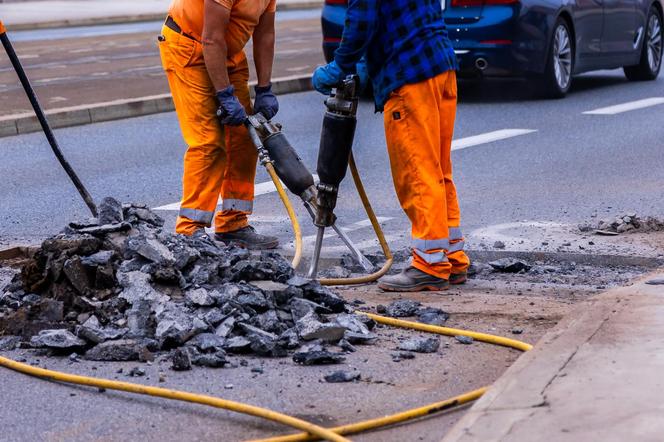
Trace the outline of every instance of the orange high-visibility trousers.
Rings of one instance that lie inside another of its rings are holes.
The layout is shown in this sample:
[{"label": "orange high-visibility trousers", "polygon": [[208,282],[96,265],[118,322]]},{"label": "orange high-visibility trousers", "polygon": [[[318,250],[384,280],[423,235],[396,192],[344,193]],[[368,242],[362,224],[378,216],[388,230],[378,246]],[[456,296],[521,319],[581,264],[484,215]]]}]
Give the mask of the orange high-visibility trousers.
[{"label": "orange high-visibility trousers", "polygon": [[414,84],[403,85],[391,94],[384,108],[384,120],[387,143],[395,189],[402,207],[412,223],[413,255],[412,265],[428,274],[447,279],[451,273],[460,273],[467,270],[470,261],[463,250],[464,240],[460,227],[460,213],[455,186],[452,177],[451,148],[456,113],[457,91],[455,71],[448,71],[430,79]]},{"label": "orange high-visibility trousers", "polygon": [[[198,229],[210,226],[214,217],[216,232],[227,232],[239,229],[248,225],[247,215],[252,212],[257,158],[257,153],[245,127],[223,127],[216,118],[217,102],[215,89],[211,82],[204,62],[202,44],[163,26],[162,33],[164,40],[159,43],[162,63],[168,79],[183,137],[188,147],[184,157],[183,192],[180,210],[176,225],[176,233],[191,234]],[[236,95],[249,115],[251,110],[248,82],[249,72],[247,60],[243,52],[227,60],[228,73]],[[221,210],[214,216],[220,196],[222,200]]]}]

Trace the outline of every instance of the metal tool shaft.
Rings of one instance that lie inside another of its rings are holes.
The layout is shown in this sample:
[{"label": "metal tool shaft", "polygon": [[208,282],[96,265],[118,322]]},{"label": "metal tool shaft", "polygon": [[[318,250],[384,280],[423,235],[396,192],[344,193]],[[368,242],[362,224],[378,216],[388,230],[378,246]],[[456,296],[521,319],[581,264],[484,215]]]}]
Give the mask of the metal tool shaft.
[{"label": "metal tool shaft", "polygon": [[325,227],[319,227],[317,233],[314,249],[310,266],[309,271],[307,277],[311,279],[315,279],[318,272],[318,268],[322,246],[325,231]]},{"label": "metal tool shaft", "polygon": [[[369,273],[374,270],[374,266],[363,254],[352,241],[348,235],[335,223],[332,226],[333,229],[351,252],[355,258],[365,271]],[[311,205],[305,201],[305,206],[313,220],[315,217],[315,212]]]},{"label": "metal tool shaft", "polygon": [[7,35],[1,22],[0,23],[0,40],[20,81],[31,104],[44,133],[57,159],[73,183],[94,217],[97,217],[97,208],[91,196],[75,172],[62,153],[59,147],[56,139],[27,76],[13,47]]}]

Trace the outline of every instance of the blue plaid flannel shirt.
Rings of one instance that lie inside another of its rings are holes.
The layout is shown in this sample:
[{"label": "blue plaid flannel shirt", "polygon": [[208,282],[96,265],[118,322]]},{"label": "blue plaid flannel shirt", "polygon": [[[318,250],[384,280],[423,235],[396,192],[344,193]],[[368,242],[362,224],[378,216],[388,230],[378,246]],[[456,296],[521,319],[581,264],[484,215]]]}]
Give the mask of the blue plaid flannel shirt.
[{"label": "blue plaid flannel shirt", "polygon": [[377,111],[381,111],[391,92],[405,84],[417,83],[436,76],[446,71],[458,69],[457,60],[444,23],[441,0],[349,0],[342,40],[335,54],[335,60],[345,74],[355,73],[355,66],[362,57],[366,56],[368,71],[373,83]]}]

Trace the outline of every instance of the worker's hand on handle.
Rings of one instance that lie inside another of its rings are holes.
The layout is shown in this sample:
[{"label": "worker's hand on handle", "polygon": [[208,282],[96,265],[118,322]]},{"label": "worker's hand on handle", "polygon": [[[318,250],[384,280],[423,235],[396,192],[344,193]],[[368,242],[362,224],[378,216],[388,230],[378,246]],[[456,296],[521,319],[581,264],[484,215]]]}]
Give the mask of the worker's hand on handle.
[{"label": "worker's hand on handle", "polygon": [[232,85],[220,91],[218,91],[216,95],[218,100],[219,106],[217,110],[217,116],[222,125],[236,126],[240,126],[244,124],[247,117],[245,109],[234,94],[234,88]]},{"label": "worker's hand on handle", "polygon": [[272,84],[263,87],[255,86],[255,90],[254,113],[261,113],[267,120],[271,120],[277,113],[279,109],[279,105],[276,97],[272,91]]},{"label": "worker's hand on handle", "polygon": [[344,79],[345,75],[335,61],[333,61],[327,65],[318,67],[313,74],[312,82],[315,89],[322,94],[329,95],[331,94],[331,89],[338,86],[342,81]]}]

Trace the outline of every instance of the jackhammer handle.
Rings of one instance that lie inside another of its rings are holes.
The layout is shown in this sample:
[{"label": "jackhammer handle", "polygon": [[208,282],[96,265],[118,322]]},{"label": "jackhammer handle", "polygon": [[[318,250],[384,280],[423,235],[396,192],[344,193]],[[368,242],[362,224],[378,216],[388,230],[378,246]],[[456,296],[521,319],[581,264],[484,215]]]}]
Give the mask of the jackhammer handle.
[{"label": "jackhammer handle", "polygon": [[42,109],[34,90],[6,33],[6,29],[0,21],[0,40],[32,106],[38,120],[51,148],[57,159],[71,180],[93,216],[97,218],[97,208],[91,196],[73,169],[64,156],[59,147],[54,134]]}]

